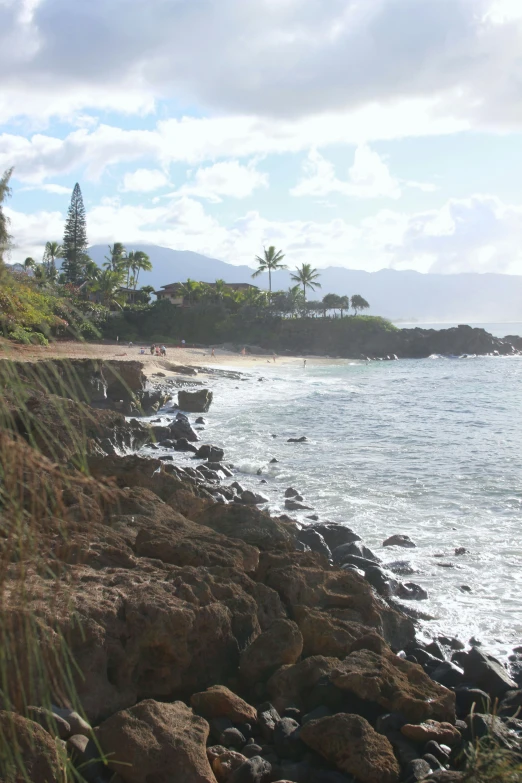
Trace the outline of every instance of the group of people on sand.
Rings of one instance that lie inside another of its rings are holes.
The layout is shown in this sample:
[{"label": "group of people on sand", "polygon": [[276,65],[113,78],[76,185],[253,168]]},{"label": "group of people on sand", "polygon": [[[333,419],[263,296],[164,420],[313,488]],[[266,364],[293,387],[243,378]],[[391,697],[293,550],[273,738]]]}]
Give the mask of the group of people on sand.
[{"label": "group of people on sand", "polygon": [[166,355],[166,346],[164,345],[159,346],[159,345],[152,344],[150,347],[150,354],[153,355],[165,357]]}]

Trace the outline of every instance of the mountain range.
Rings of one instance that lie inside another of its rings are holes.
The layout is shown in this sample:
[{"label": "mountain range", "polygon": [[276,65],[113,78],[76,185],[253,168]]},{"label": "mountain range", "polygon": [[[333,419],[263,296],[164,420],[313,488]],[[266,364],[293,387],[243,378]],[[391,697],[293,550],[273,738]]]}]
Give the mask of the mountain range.
[{"label": "mountain range", "polygon": [[[374,272],[337,267],[320,268],[322,288],[309,294],[309,298],[321,298],[327,293],[346,295],[361,294],[370,304],[370,313],[396,320],[425,322],[449,322],[486,323],[522,321],[522,276],[490,273],[435,274],[385,269]],[[268,288],[268,274],[252,279],[253,267],[234,265],[190,251],[180,251],[154,245],[129,243],[125,245],[128,251],[141,250],[148,254],[153,264],[152,272],[140,274],[139,285],[152,285],[156,289],[169,283],[190,279],[206,282],[222,279],[229,283],[250,282],[262,288]],[[272,289],[287,289],[291,283],[289,271],[280,271],[272,275]],[[107,246],[96,245],[88,249],[92,259],[101,266],[108,253]]]}]

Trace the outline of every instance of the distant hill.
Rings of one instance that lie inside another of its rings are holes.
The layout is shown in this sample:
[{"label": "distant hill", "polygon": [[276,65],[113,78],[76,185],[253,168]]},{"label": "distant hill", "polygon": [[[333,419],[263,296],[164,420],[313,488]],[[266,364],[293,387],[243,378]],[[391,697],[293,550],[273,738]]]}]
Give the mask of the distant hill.
[{"label": "distant hill", "polygon": [[[522,321],[522,276],[472,273],[448,275],[430,274],[386,269],[371,273],[335,267],[320,269],[322,288],[315,294],[311,293],[309,298],[321,298],[328,292],[351,295],[358,293],[368,300],[371,306],[370,313],[393,319],[414,320],[421,322],[495,322]],[[154,245],[128,243],[127,250],[144,250],[153,261],[153,272],[140,274],[140,285],[153,285],[156,289],[166,284],[191,279],[207,282],[223,279],[227,282],[254,282],[265,289],[268,285],[268,276],[264,275],[252,281],[252,268],[245,265],[237,266],[190,251],[179,251]],[[273,274],[273,289],[286,289],[290,284],[290,272],[284,271]],[[90,256],[100,265],[108,253],[107,246],[97,245],[90,248]]]}]

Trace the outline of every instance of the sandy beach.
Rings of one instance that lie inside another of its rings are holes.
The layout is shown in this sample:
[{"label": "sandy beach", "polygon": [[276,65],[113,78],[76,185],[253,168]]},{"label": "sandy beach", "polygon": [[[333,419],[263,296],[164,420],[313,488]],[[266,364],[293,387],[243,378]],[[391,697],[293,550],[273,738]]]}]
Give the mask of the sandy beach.
[{"label": "sandy beach", "polygon": [[[20,345],[4,340],[0,340],[0,358],[22,361],[46,360],[55,358],[121,360],[127,361],[138,360],[144,363],[144,371],[148,374],[165,369],[165,359],[152,355],[147,346],[143,355],[141,351],[141,345],[132,345],[112,343],[83,343],[72,341],[54,342],[46,346]],[[196,367],[213,366],[226,366],[237,370],[261,367],[268,363],[272,365],[274,360],[271,356],[250,354],[246,356],[216,348],[214,358],[209,348],[187,348],[169,347],[167,351],[167,363]],[[307,364],[314,365],[330,364],[334,361],[343,363],[349,360],[314,356],[301,357],[275,356],[275,365],[302,365],[305,357]]]}]

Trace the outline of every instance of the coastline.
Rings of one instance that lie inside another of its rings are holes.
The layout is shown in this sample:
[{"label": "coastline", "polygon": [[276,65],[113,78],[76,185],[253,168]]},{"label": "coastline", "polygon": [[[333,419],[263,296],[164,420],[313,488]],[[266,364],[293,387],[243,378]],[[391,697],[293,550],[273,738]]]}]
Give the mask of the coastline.
[{"label": "coastline", "polygon": [[[66,548],[54,550],[66,565],[68,601],[98,628],[95,635],[75,639],[88,678],[78,681],[80,702],[105,753],[118,754],[119,746],[109,728],[137,719],[154,724],[156,711],[177,710],[178,727],[200,719],[204,739],[192,753],[202,781],[214,783],[214,775],[232,752],[240,770],[263,766],[267,779],[335,783],[381,779],[396,783],[411,779],[411,764],[427,775],[461,768],[461,751],[473,737],[477,710],[481,720],[495,698],[501,700],[504,718],[494,718],[500,725],[514,714],[510,693],[520,687],[504,667],[473,644],[468,648],[450,634],[427,641],[418,636],[409,611],[396,604],[379,577],[379,568],[355,530],[318,520],[306,530],[285,514],[275,517],[262,512],[248,493],[230,483],[236,475],[220,475],[229,458],[193,428],[213,411],[192,410],[183,415],[170,408],[168,427],[160,414],[174,387],[188,389],[183,373],[157,376],[156,357],[150,357],[148,378],[153,390],[135,389],[156,407],[156,423],[114,414],[110,406],[120,409],[119,386],[103,408],[93,407],[89,466],[92,479],[112,495],[97,506],[91,490],[85,507],[73,484],[80,479],[69,468],[75,445],[64,437],[62,461],[67,462],[67,504],[63,520],[73,520]],[[41,424],[57,425],[51,398],[28,389],[30,414]],[[345,763],[329,751],[323,733],[331,728],[349,745],[359,738],[358,756]],[[177,449],[198,450],[206,446],[189,468],[176,466]],[[32,580],[30,595],[40,605],[49,591],[44,580]],[[79,415],[78,428],[84,430],[86,411],[69,400],[71,422]],[[171,459],[156,459],[156,441],[170,440]],[[114,372],[135,372],[137,363],[118,357]],[[218,694],[224,707],[217,713],[204,706]],[[44,456],[38,463],[38,475],[51,469]],[[51,444],[43,441],[41,449],[56,460]],[[147,460],[135,453],[143,447],[151,452]],[[463,779],[460,772],[452,772],[454,782]],[[384,689],[379,672],[387,672]],[[53,603],[46,614],[53,621]],[[67,629],[67,614],[59,617]]]}]

